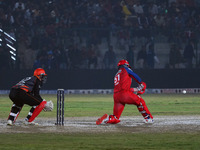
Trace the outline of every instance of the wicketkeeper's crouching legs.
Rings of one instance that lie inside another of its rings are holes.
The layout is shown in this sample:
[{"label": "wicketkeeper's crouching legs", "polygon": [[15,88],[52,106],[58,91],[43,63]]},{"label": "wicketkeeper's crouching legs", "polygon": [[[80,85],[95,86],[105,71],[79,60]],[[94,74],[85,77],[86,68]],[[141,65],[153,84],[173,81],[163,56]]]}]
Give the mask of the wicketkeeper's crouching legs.
[{"label": "wicketkeeper's crouching legs", "polygon": [[[53,109],[53,103],[52,101],[48,101],[48,102],[44,100],[37,106],[33,106],[30,110],[25,120],[25,124],[36,124],[33,122],[35,118],[39,115],[42,110],[47,111],[52,111]],[[15,104],[14,103],[12,107],[9,115],[7,124],[9,125],[13,125],[17,118],[23,106],[20,107]]]},{"label": "wicketkeeper's crouching legs", "polygon": [[38,106],[33,106],[30,110],[28,114],[28,115],[25,120],[28,122],[32,122],[40,113],[44,108],[47,102],[46,101],[42,101]]},{"label": "wicketkeeper's crouching legs", "polygon": [[9,119],[8,125],[12,125],[16,120],[19,115],[20,112],[23,106],[22,104],[22,106],[18,106],[15,104],[13,104],[11,110],[9,114],[8,121]]},{"label": "wicketkeeper's crouching legs", "polygon": [[34,121],[37,116],[39,115],[42,110],[47,111],[52,111],[53,107],[53,105],[52,101],[48,101],[48,102],[44,100],[37,106],[33,106],[30,110],[27,117],[26,117],[25,121],[30,122]]}]

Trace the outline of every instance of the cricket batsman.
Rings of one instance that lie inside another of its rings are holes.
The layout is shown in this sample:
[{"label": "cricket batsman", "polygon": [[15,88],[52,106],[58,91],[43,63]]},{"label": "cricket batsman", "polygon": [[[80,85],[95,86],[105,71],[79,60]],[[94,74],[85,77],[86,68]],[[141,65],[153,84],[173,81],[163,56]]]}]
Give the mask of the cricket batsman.
[{"label": "cricket batsman", "polygon": [[24,104],[26,104],[32,107],[29,112],[26,118],[24,123],[27,125],[37,125],[37,123],[33,122],[35,118],[39,115],[42,110],[47,111],[52,111],[53,107],[53,105],[52,101],[48,101],[48,102],[41,97],[39,93],[40,91],[41,86],[46,82],[47,78],[47,74],[46,74],[44,69],[40,68],[37,68],[34,72],[33,76],[24,78],[18,83],[11,88],[9,95],[9,97],[13,103],[7,122],[7,125],[11,125],[10,126],[14,125],[15,122]]},{"label": "cricket batsman", "polygon": [[[124,109],[126,103],[127,104],[131,104],[136,105],[139,111],[142,115],[144,118],[145,123],[153,123],[153,117],[147,107],[145,103],[145,102],[140,95],[144,93],[146,88],[146,85],[137,74],[132,71],[128,61],[126,60],[120,60],[118,63],[118,71],[115,76],[114,79],[114,96],[113,94],[114,102],[113,115],[104,114],[103,116],[98,119],[97,118],[96,124],[99,125],[103,123],[117,124],[121,121],[119,119]],[[132,80],[133,79],[138,83],[138,87],[136,88],[131,88]]]}]

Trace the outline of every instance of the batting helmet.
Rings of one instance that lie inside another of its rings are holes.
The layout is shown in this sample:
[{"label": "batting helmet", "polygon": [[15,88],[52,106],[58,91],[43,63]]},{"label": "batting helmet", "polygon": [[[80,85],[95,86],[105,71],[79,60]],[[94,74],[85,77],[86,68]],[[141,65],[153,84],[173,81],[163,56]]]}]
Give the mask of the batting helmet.
[{"label": "batting helmet", "polygon": [[47,77],[47,74],[46,74],[44,69],[40,68],[36,68],[38,69],[35,69],[33,77],[34,76],[36,76],[38,79],[43,80],[46,75]]},{"label": "batting helmet", "polygon": [[117,66],[125,65],[129,67],[130,68],[129,62],[128,61],[123,59],[124,60],[121,60],[119,61]]}]

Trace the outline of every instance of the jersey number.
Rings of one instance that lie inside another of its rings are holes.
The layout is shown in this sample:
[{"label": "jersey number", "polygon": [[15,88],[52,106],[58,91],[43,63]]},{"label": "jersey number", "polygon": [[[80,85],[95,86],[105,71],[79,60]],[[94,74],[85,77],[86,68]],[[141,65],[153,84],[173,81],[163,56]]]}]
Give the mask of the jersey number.
[{"label": "jersey number", "polygon": [[119,84],[120,78],[120,74],[117,74],[115,77],[114,82],[115,86]]}]

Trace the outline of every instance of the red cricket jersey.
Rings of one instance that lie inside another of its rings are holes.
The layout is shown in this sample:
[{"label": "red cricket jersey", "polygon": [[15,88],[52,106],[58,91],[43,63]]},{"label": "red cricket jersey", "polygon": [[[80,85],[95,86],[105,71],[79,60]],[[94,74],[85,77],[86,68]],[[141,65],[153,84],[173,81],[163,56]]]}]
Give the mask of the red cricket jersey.
[{"label": "red cricket jersey", "polygon": [[133,79],[138,83],[141,83],[142,82],[141,78],[130,69],[130,68],[124,66],[120,68],[116,74],[114,78],[114,93],[117,92],[124,90],[130,90],[132,82],[132,78]]}]

